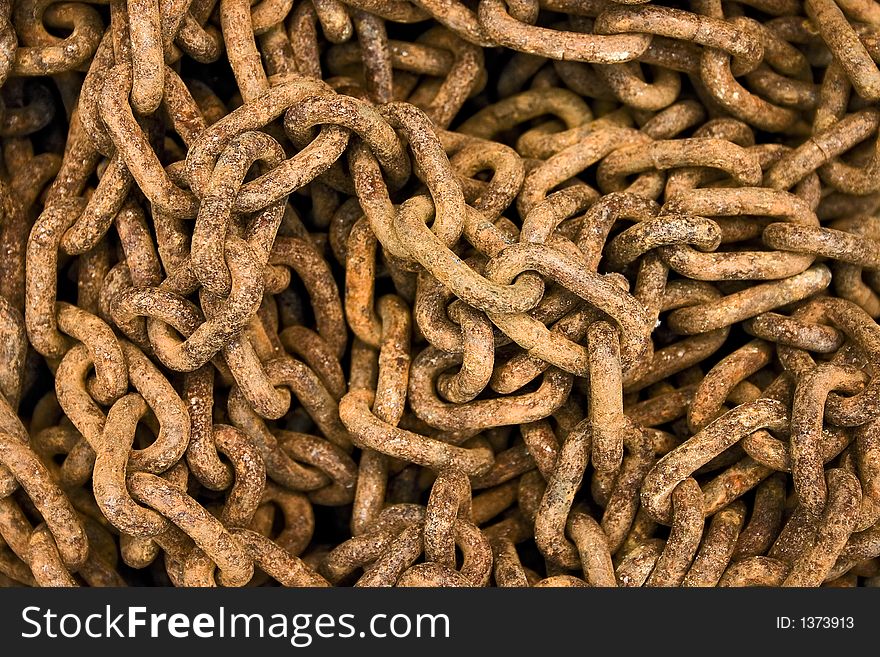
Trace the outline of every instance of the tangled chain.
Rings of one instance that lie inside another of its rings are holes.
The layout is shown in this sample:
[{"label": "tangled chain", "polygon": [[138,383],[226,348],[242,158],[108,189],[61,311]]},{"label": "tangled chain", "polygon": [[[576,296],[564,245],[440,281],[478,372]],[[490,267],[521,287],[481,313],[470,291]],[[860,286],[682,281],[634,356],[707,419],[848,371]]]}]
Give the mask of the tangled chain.
[{"label": "tangled chain", "polygon": [[354,586],[850,586],[880,583],[880,274],[880,6],[872,0],[477,0],[0,0],[0,585]]}]

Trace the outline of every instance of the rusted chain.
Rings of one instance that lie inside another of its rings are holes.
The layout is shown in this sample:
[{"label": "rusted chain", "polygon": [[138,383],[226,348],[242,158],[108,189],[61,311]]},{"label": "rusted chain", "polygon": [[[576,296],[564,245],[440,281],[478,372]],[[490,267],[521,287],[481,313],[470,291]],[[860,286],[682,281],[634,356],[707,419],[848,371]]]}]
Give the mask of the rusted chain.
[{"label": "rusted chain", "polygon": [[23,585],[340,586],[839,586],[877,582],[880,514],[880,184],[880,11],[862,0],[748,0],[735,4],[548,0],[266,0],[112,0],[107,11],[82,2],[0,1],[0,554],[1,580]]}]

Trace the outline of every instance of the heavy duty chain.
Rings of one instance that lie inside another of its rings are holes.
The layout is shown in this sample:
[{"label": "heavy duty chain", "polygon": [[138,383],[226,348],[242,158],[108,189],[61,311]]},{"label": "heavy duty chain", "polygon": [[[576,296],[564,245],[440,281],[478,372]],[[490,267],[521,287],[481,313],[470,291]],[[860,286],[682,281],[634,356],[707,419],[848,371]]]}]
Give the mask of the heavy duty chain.
[{"label": "heavy duty chain", "polygon": [[870,0],[202,0],[0,0],[0,585],[51,586],[851,586],[880,584],[880,149],[880,5]]}]

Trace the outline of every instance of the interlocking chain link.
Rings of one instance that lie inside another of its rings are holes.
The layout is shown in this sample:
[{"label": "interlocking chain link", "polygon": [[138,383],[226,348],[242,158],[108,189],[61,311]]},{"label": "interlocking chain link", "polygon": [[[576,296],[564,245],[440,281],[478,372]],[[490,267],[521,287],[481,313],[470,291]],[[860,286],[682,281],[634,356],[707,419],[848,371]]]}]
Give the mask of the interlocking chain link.
[{"label": "interlocking chain link", "polygon": [[880,12],[870,0],[657,0],[272,0],[0,1],[0,584],[31,586],[623,586],[852,586],[880,584]]}]

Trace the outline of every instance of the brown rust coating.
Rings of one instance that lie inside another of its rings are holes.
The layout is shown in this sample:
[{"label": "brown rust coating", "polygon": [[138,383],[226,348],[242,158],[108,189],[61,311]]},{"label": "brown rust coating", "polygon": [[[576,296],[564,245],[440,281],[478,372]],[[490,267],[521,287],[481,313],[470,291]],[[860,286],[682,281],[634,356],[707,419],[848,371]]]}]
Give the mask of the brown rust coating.
[{"label": "brown rust coating", "polygon": [[679,586],[687,576],[688,568],[698,549],[703,532],[705,521],[700,488],[694,479],[687,478],[676,486],[671,495],[672,515],[672,523],[669,537],[650,575],[646,581],[645,586]]},{"label": "brown rust coating", "polygon": [[683,7],[666,0],[412,0],[111,0],[108,12],[80,2],[0,0],[0,583],[44,586],[157,584],[245,586],[846,586],[877,583],[880,552],[880,99],[880,11],[869,0],[706,0]]},{"label": "brown rust coating", "polygon": [[746,508],[744,503],[737,501],[714,515],[710,522],[704,538],[689,570],[681,585],[687,587],[709,587],[717,585],[731,561],[745,516]]},{"label": "brown rust coating", "polygon": [[856,521],[861,497],[861,492],[858,481],[855,477],[839,469],[832,469],[827,472],[829,495],[827,504],[819,521],[814,545],[793,562],[791,569],[782,586],[819,586],[833,566],[836,559],[843,549]]}]

